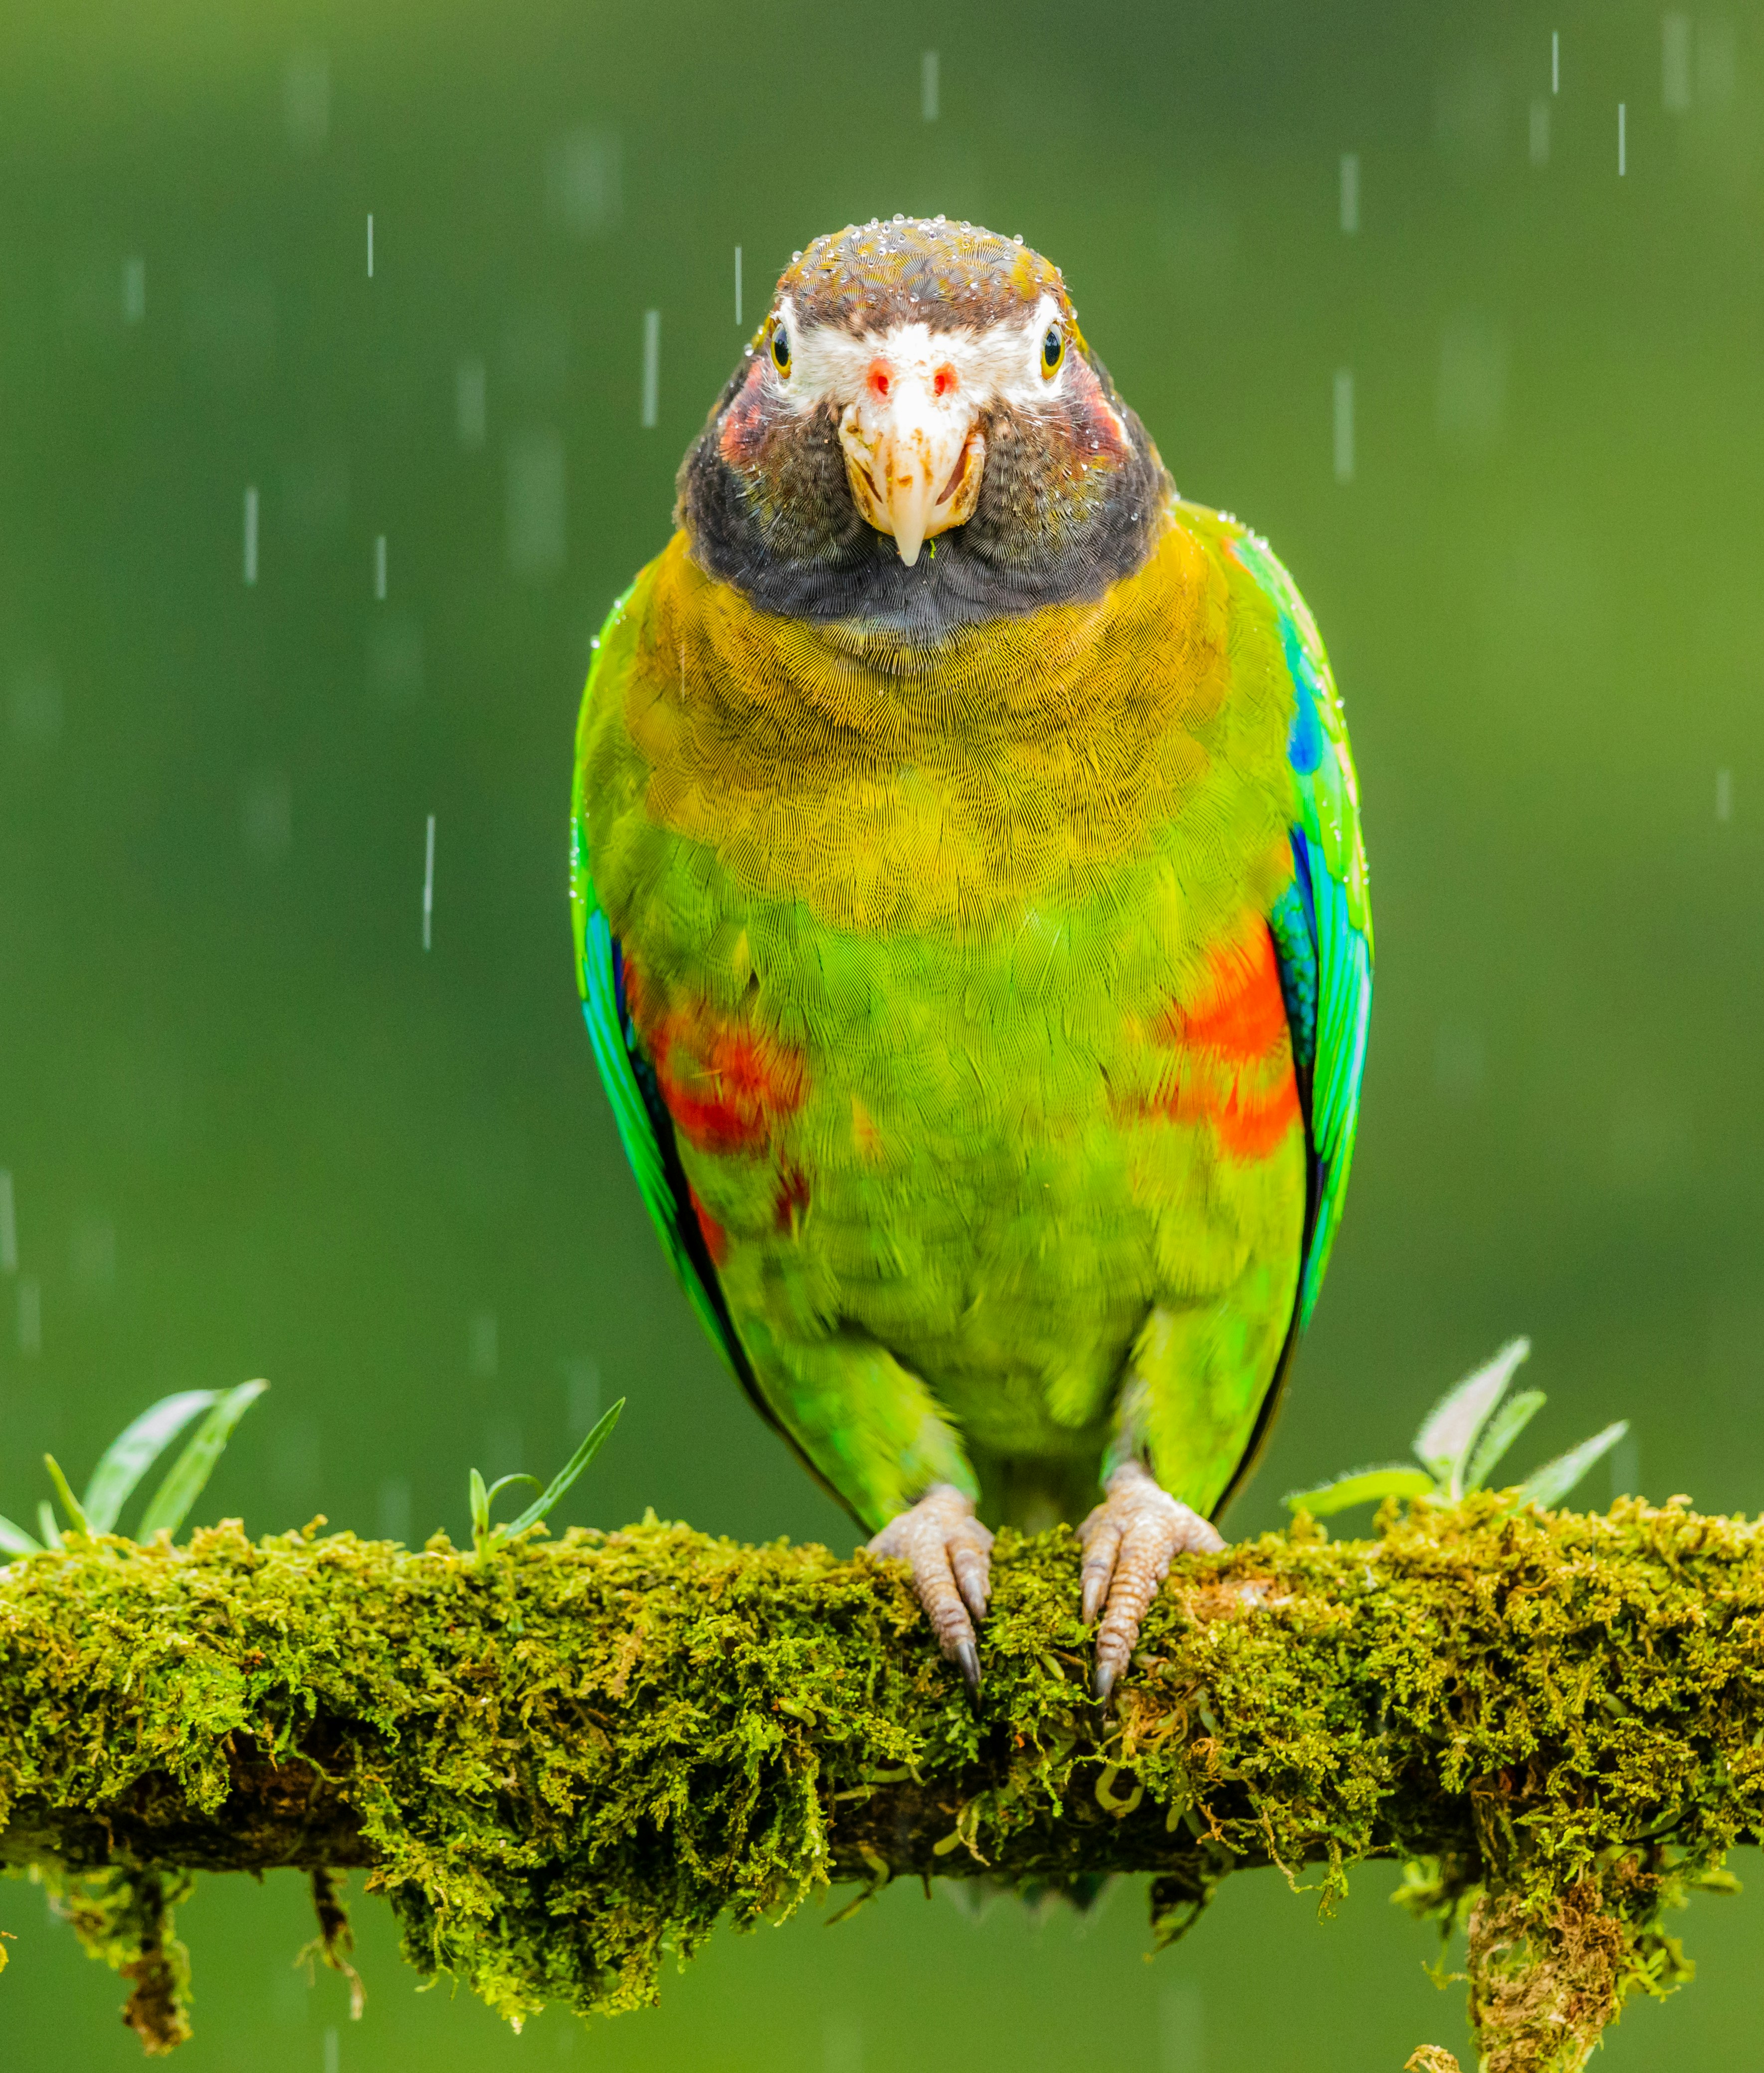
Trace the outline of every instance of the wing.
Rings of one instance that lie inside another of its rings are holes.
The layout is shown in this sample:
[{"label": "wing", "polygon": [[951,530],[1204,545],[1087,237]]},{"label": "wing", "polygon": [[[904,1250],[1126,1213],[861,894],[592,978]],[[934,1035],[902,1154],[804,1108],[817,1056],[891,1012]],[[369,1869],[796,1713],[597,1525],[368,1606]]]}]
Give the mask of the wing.
[{"label": "wing", "polygon": [[1311,1153],[1311,1190],[1295,1322],[1298,1332],[1308,1325],[1319,1293],[1342,1207],[1355,1138],[1372,993],[1373,934],[1357,782],[1340,699],[1315,622],[1287,571],[1263,541],[1247,533],[1233,538],[1230,551],[1256,581],[1274,608],[1296,705],[1288,748],[1298,812],[1291,835],[1296,875],[1270,916],[1304,1105]]},{"label": "wing", "polygon": [[[600,905],[591,873],[589,822],[583,794],[582,756],[578,752],[572,799],[571,894],[578,983],[594,1056],[629,1163],[667,1256],[704,1328],[751,1395],[760,1401],[752,1370],[735,1329],[695,1210],[676,1146],[673,1124],[627,1010],[620,947]],[[600,643],[583,698],[584,717],[596,699],[604,650]],[[601,641],[626,607],[629,591],[613,607]]]}]

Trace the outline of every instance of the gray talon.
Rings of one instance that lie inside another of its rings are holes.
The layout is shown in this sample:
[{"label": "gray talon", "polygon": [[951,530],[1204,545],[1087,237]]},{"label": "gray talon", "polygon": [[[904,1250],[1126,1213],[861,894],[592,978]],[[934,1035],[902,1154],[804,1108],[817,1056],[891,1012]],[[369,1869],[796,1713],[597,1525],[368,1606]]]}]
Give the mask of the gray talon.
[{"label": "gray talon", "polygon": [[1143,1618],[1160,1590],[1176,1553],[1222,1548],[1223,1540],[1210,1523],[1162,1490],[1144,1465],[1135,1461],[1116,1469],[1107,1480],[1104,1502],[1094,1509],[1079,1529],[1085,1556],[1082,1571],[1083,1613],[1087,1625],[1101,1615],[1095,1638],[1094,1688],[1098,1700],[1106,1701],[1138,1644]]},{"label": "gray talon", "polygon": [[991,1532],[975,1517],[972,1500],[950,1485],[935,1485],[910,1508],[893,1519],[868,1544],[872,1553],[909,1562],[915,1591],[946,1659],[958,1663],[971,1696],[978,1697],[981,1680],[974,1623],[983,1618],[989,1598]]}]

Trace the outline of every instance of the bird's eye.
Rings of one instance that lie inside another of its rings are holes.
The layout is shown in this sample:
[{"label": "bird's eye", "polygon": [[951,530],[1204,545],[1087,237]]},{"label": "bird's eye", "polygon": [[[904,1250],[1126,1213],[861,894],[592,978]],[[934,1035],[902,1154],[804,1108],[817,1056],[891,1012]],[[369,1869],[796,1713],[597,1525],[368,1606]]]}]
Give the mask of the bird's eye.
[{"label": "bird's eye", "polygon": [[788,376],[791,363],[790,342],[787,330],[782,324],[773,327],[770,344],[771,356],[775,366],[781,375]]},{"label": "bird's eye", "polygon": [[1041,360],[1044,377],[1051,378],[1062,364],[1065,348],[1064,336],[1059,327],[1055,325],[1049,327],[1041,343]]}]

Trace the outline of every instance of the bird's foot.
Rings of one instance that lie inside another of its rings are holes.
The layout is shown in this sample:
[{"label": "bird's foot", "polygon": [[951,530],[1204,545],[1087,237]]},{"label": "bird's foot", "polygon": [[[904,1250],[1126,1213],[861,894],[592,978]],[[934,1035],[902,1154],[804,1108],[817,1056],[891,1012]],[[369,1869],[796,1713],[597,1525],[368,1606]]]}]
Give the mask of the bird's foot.
[{"label": "bird's foot", "polygon": [[905,1560],[910,1564],[915,1592],[930,1622],[945,1658],[958,1664],[971,1695],[979,1695],[980,1676],[975,1622],[984,1618],[989,1600],[991,1533],[975,1516],[973,1502],[951,1485],[936,1484],[910,1508],[896,1517],[867,1544],[870,1553]]},{"label": "bird's foot", "polygon": [[1226,1543],[1210,1523],[1162,1490],[1143,1464],[1131,1461],[1115,1471],[1107,1481],[1105,1501],[1090,1513],[1079,1529],[1082,1548],[1082,1618],[1088,1626],[1102,1616],[1095,1641],[1094,1690],[1105,1700],[1136,1646],[1144,1616],[1160,1588],[1177,1552],[1220,1550]]}]

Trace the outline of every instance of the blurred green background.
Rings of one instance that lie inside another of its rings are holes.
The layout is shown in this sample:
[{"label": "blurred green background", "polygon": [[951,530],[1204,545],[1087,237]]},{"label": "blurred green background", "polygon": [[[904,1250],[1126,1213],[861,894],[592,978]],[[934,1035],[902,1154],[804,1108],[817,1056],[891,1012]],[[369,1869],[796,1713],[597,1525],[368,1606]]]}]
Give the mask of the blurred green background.
[{"label": "blurred green background", "polygon": [[[563,868],[571,724],[591,636],[612,596],[667,536],[673,469],[738,351],[733,253],[743,249],[746,328],[793,249],[854,217],[940,210],[1024,236],[1064,266],[1086,328],[1187,492],[1267,532],[1317,612],[1347,700],[1366,794],[1381,960],[1359,1163],[1333,1277],[1272,1453],[1232,1523],[1272,1524],[1282,1490],[1401,1449],[1432,1395],[1519,1329],[1552,1402],[1520,1467],[1621,1414],[1636,1436],[1596,1483],[1737,1510],[1764,1502],[1754,1353],[1763,1317],[1764,1100],[1757,1082],[1764,826],[1761,21],[1631,5],[1307,7],[1292,0],[1105,6],[623,4],[10,0],[0,43],[0,1161],[14,1178],[17,1258],[0,1259],[0,1510],[30,1518],[47,1446],[79,1475],[128,1416],[163,1391],[270,1377],[198,1515],[399,1534],[463,1530],[465,1468],[548,1469],[613,1395],[630,1407],[569,1517],[611,1524],[654,1508],[735,1535],[854,1538],[722,1374],[663,1265],[595,1082],[570,973]],[[309,1930],[297,1881],[210,1883],[186,1916],[199,1999],[188,2072],[471,2067],[513,2060],[836,2073],[1133,2062],[1160,2073],[1383,2067],[1463,2030],[1375,1869],[1330,1926],[1272,1874],[1239,1881],[1187,1946],[1150,1966],[1135,1888],[1087,1921],[961,1914],[905,1891],[829,1934],[814,1918],[719,1945],[647,2013],[592,2030],[548,2015],[516,2038],[468,2001],[414,1994],[377,1903],[358,1910],[371,1997],[363,2023],[289,1964]],[[5,1885],[0,2042],[19,2064],[133,2065],[117,1991],[24,1885]],[[1763,1902],[1704,1902],[1687,1926],[1704,1980],[1613,2034],[1614,2069],[1730,2063],[1751,2034]],[[661,312],[657,424],[641,424],[646,311]],[[426,826],[436,818],[432,949],[421,940]]]}]

